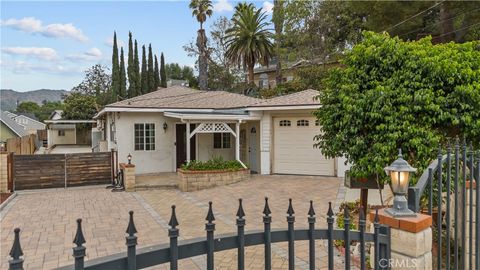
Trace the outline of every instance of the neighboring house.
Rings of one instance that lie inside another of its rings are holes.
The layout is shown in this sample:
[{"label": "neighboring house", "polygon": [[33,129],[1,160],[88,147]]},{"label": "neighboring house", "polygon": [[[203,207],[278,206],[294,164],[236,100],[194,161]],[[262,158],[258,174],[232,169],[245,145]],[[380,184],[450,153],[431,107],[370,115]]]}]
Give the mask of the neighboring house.
[{"label": "neighboring house", "polygon": [[222,91],[202,91],[180,86],[174,86],[108,105],[94,117],[101,120],[104,132],[103,138],[108,141],[108,149],[118,149],[119,162],[127,162],[127,155],[131,154],[138,173],[173,172],[188,160],[207,160],[213,157],[220,156],[228,160],[236,159],[247,165],[254,172],[265,174],[299,174],[308,175],[343,176],[343,171],[337,171],[339,160],[325,158],[319,149],[314,148],[314,136],[320,133],[320,128],[312,112],[321,105],[313,98],[319,94],[314,90],[307,90],[292,94],[269,99],[260,99]]},{"label": "neighboring house", "polygon": [[45,130],[46,126],[45,124],[40,122],[32,115],[22,114],[18,114],[11,117],[19,124],[22,125],[27,132],[31,134],[36,134],[38,130]]},{"label": "neighboring house", "polygon": [[176,86],[184,86],[188,87],[189,86],[189,82],[186,80],[170,79],[168,80],[167,81],[167,87]]},{"label": "neighboring house", "polygon": [[50,114],[49,119],[50,120],[58,120],[62,119],[63,110],[55,110]]},{"label": "neighboring house", "polygon": [[[274,88],[276,85],[276,60],[272,60],[272,62],[267,66],[262,66],[254,69],[254,82],[257,87],[262,88]],[[303,60],[298,61],[293,63],[282,63],[282,82],[287,82],[293,80],[295,76],[296,69],[303,67],[314,65],[323,65],[327,67],[331,66],[338,65],[338,62],[323,62]]]},{"label": "neighboring house", "polygon": [[0,111],[0,142],[6,142],[6,140],[12,138],[25,136],[29,134],[24,128],[24,127],[19,124],[13,119],[11,117],[12,113],[6,112],[4,111]]}]

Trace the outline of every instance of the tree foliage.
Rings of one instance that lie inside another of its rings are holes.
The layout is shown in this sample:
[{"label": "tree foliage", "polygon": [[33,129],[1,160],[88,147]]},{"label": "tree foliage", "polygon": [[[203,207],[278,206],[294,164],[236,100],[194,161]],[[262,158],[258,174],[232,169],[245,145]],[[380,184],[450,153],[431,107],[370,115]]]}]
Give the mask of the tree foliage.
[{"label": "tree foliage", "polygon": [[86,95],[93,96],[98,104],[102,106],[110,103],[111,98],[110,93],[111,81],[111,77],[108,73],[108,68],[99,64],[96,64],[90,68],[85,71],[85,77],[82,82],[78,85],[72,88],[72,92],[77,92]]},{"label": "tree foliage", "polygon": [[121,76],[120,72],[119,58],[116,32],[114,32],[113,42],[112,63],[111,87],[110,90],[111,91],[110,96],[110,102],[114,102],[117,101],[117,95],[119,95],[121,86]]},{"label": "tree foliage", "polygon": [[92,119],[97,112],[97,104],[94,96],[82,94],[83,93],[75,92],[68,94],[64,100],[65,107],[62,116],[64,119],[79,120],[88,120]]},{"label": "tree foliage", "polygon": [[165,88],[166,86],[167,88],[167,81],[165,65],[164,55],[162,51],[161,55],[160,66],[160,86]]},{"label": "tree foliage", "polygon": [[16,110],[17,113],[31,113],[35,115],[39,120],[39,121],[43,121],[48,119],[51,113],[55,110],[63,110],[64,106],[62,102],[60,101],[55,101],[55,102],[43,100],[42,105],[38,105],[37,103],[33,102],[27,101],[20,103]]},{"label": "tree foliage", "polygon": [[421,174],[436,154],[439,144],[446,144],[446,138],[464,136],[478,147],[480,143],[480,42],[454,43],[432,45],[430,37],[413,42],[405,42],[397,38],[392,38],[385,34],[375,34],[367,31],[363,37],[363,41],[347,52],[342,62],[343,66],[332,69],[318,98],[323,107],[314,112],[320,123],[322,133],[316,136],[316,144],[327,157],[345,156],[350,163],[354,164],[351,171],[353,175],[364,176],[375,174],[384,177],[383,168],[395,159],[399,148],[403,150],[405,158]]}]

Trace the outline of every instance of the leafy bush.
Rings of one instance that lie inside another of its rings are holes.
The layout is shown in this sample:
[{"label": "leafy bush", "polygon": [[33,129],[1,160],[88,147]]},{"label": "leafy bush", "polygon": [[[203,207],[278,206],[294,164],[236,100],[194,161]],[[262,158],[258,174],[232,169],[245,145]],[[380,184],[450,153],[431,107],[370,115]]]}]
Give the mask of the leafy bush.
[{"label": "leafy bush", "polygon": [[185,164],[180,167],[184,170],[198,171],[217,170],[235,171],[237,170],[244,169],[242,165],[239,161],[235,160],[225,160],[224,161],[222,157],[215,157],[207,161],[201,161],[193,160]]}]

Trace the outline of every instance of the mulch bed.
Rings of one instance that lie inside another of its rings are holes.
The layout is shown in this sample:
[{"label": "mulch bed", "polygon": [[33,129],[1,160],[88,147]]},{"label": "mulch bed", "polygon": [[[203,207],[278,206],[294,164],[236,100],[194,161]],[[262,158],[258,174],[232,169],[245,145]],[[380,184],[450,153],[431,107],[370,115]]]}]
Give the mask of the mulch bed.
[{"label": "mulch bed", "polygon": [[6,200],[7,200],[8,197],[12,195],[12,193],[0,193],[0,204],[4,202]]}]

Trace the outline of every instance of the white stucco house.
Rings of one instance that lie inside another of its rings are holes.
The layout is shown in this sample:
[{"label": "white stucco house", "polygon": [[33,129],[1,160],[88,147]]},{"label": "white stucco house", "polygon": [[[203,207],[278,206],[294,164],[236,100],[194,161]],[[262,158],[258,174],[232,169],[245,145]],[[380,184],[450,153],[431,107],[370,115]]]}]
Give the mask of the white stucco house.
[{"label": "white stucco house", "polygon": [[215,156],[221,156],[225,159],[237,159],[250,168],[252,172],[264,174],[286,174],[343,176],[345,168],[342,160],[325,158],[319,149],[313,147],[314,143],[313,137],[321,131],[312,112],[321,105],[313,98],[319,94],[314,89],[269,99],[260,99],[222,91],[202,91],[180,86],[173,86],[108,105],[95,116],[101,128],[109,149],[118,149],[119,162],[127,162],[128,153],[132,155],[132,161],[136,166],[136,172],[140,174],[166,172],[173,172],[188,160],[207,160]]}]

